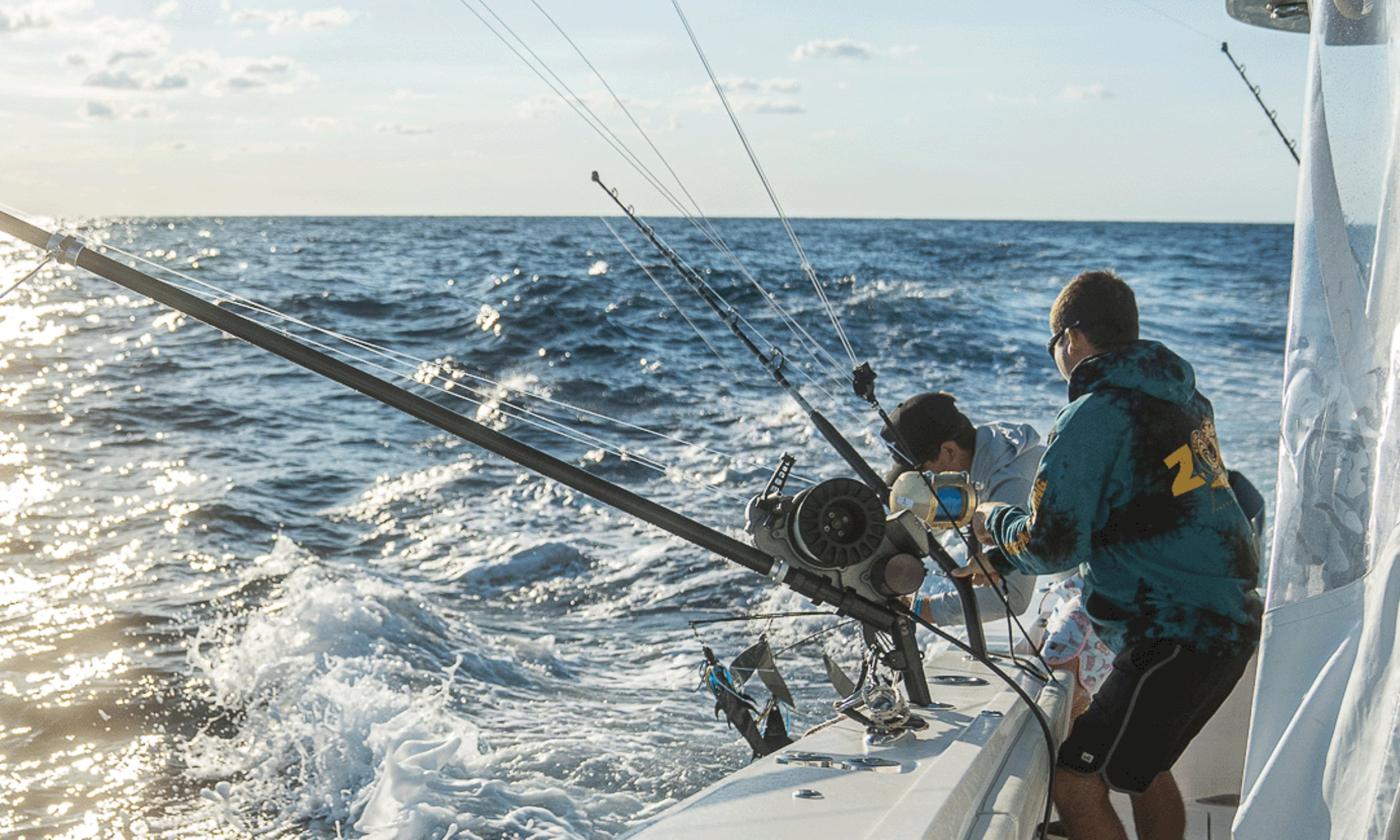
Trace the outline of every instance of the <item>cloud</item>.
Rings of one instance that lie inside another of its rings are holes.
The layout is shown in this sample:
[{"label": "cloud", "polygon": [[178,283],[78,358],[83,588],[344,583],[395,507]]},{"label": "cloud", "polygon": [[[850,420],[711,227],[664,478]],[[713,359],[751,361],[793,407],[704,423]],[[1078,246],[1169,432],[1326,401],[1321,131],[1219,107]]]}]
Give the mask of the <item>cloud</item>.
[{"label": "cloud", "polygon": [[52,24],[51,18],[36,5],[30,7],[0,8],[0,35],[20,32],[25,30],[47,28]]},{"label": "cloud", "polygon": [[227,94],[266,93],[283,94],[290,93],[307,83],[314,81],[315,77],[293,60],[281,57],[253,58],[212,58],[221,72],[218,78],[206,85],[203,92],[210,96],[219,96]]},{"label": "cloud", "polygon": [[98,119],[107,120],[114,119],[116,115],[114,110],[109,106],[104,103],[96,101],[88,101],[82,113],[85,116],[90,119]]},{"label": "cloud", "polygon": [[791,55],[791,60],[804,60],[810,58],[822,58],[867,60],[873,57],[874,51],[869,45],[846,38],[810,41],[797,47]]},{"label": "cloud", "polygon": [[1022,107],[1039,106],[1042,102],[1034,95],[1010,95],[995,93],[988,93],[983,96],[985,102],[992,105],[1000,105]]},{"label": "cloud", "polygon": [[132,120],[167,120],[171,118],[171,114],[168,109],[158,105],[141,105],[125,113],[125,118]]},{"label": "cloud", "polygon": [[82,82],[84,86],[105,88],[117,90],[138,90],[144,86],[142,81],[125,71],[118,71],[114,72],[103,70],[88,75]]},{"label": "cloud", "polygon": [[150,77],[140,73],[134,74],[124,70],[116,71],[101,70],[88,75],[82,82],[83,86],[103,88],[114,90],[141,90],[164,91],[182,89],[188,86],[189,81],[186,76],[178,74],[167,74],[157,77]]},{"label": "cloud", "polygon": [[106,63],[109,67],[125,61],[140,61],[152,58],[156,55],[153,50],[147,49],[137,49],[135,50],[118,50],[112,53],[108,58]]},{"label": "cloud", "polygon": [[[521,120],[529,120],[565,111],[571,110],[569,103],[577,104],[571,97],[567,102],[555,94],[539,94],[518,102],[511,108],[515,118]],[[611,102],[611,98],[599,91],[581,93],[579,99],[594,111]]]},{"label": "cloud", "polygon": [[285,75],[292,69],[293,63],[288,59],[276,59],[260,60],[247,63],[244,68],[244,72],[261,77],[271,77]]},{"label": "cloud", "polygon": [[888,48],[887,53],[892,57],[897,59],[906,57],[914,54],[920,51],[921,46],[913,44],[906,44],[904,45],[896,45]]},{"label": "cloud", "polygon": [[178,10],[178,3],[174,0],[167,0],[155,8],[152,12],[152,16],[158,19],[163,19],[172,15]]},{"label": "cloud", "polygon": [[87,34],[95,44],[104,47],[109,54],[119,51],[134,52],[148,52],[155,56],[162,54],[172,39],[171,32],[162,25],[141,19],[104,16],[88,22],[86,26]]},{"label": "cloud", "polygon": [[316,31],[342,27],[354,20],[356,14],[342,7],[336,6],[327,8],[302,12],[291,9],[245,9],[232,12],[231,21],[235,24],[249,24],[265,26],[269,32],[274,33],[293,31]]},{"label": "cloud", "polygon": [[187,73],[202,72],[220,64],[220,58],[217,53],[207,50],[201,51],[189,51],[178,54],[168,62],[167,70]]},{"label": "cloud", "polygon": [[[737,111],[754,113],[788,115],[805,113],[806,109],[793,97],[802,89],[798,81],[785,78],[758,79],[743,77],[726,77],[719,80],[729,102]],[[687,88],[675,102],[689,108],[700,110],[716,107],[718,103],[712,86],[708,84],[699,84]]]},{"label": "cloud", "polygon": [[381,123],[375,129],[381,133],[394,134],[404,136],[419,136],[434,133],[431,127],[419,125],[409,125],[397,123]]},{"label": "cloud", "polygon": [[797,102],[773,100],[743,100],[735,103],[735,107],[742,111],[766,114],[788,115],[805,113],[806,109]]},{"label": "cloud", "polygon": [[334,131],[343,128],[343,121],[334,117],[322,116],[306,116],[295,121],[294,125],[300,128],[317,131]]},{"label": "cloud", "polygon": [[[777,78],[761,80],[742,77],[730,77],[720,79],[720,84],[727,93],[759,93],[764,92],[780,94],[796,94],[800,89],[800,83],[796,80],[781,78]],[[707,91],[711,89],[709,85],[701,85],[700,90]]]},{"label": "cloud", "polygon": [[396,101],[404,101],[425,100],[435,98],[432,94],[423,93],[423,92],[401,88],[396,88],[390,98]]},{"label": "cloud", "polygon": [[1068,103],[1073,103],[1104,100],[1112,97],[1112,93],[1106,89],[1100,82],[1086,85],[1069,85],[1063,88],[1055,97],[1056,101]]}]

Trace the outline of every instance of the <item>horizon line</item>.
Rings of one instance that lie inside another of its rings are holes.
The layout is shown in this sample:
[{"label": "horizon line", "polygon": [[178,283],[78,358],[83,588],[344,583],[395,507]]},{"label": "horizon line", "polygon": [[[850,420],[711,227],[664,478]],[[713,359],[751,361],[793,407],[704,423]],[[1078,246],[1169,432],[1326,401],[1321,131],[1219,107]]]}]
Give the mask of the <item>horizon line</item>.
[{"label": "horizon line", "polygon": [[[246,212],[225,213],[215,212],[193,213],[169,213],[25,214],[60,219],[71,218],[116,219],[272,218],[289,219],[319,218],[338,219],[587,219],[608,218],[627,219],[624,214],[508,213],[470,213],[388,212],[268,213]],[[1291,218],[1276,220],[1227,220],[1215,218],[1195,219],[1167,218],[1122,218],[1118,219],[1051,217],[965,217],[913,216],[809,216],[789,215],[787,219],[795,221],[899,221],[965,223],[1161,224],[1176,225],[1242,225],[1265,226],[1293,225],[1296,221]],[[775,216],[721,215],[706,214],[705,219],[717,221],[781,221]],[[644,218],[660,220],[687,221],[689,217],[672,214],[649,214]]]}]

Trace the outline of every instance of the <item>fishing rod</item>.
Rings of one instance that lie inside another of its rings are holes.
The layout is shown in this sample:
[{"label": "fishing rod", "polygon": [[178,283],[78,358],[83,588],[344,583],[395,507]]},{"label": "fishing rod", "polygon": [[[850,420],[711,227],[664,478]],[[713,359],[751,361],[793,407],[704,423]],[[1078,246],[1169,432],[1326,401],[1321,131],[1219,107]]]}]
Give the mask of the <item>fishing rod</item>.
[{"label": "fishing rod", "polygon": [[[799,390],[783,373],[785,359],[776,348],[770,353],[764,353],[742,327],[738,313],[711,288],[709,284],[655,233],[654,229],[621,200],[615,189],[607,187],[596,171],[592,171],[591,180],[599,186],[731,331],[751,354],[755,356],[776,382],[802,409],[822,436],[886,506],[890,488],[885,481],[826,417],[806,400]],[[985,653],[986,643],[973,585],[969,580],[951,575],[957,564],[937,541],[930,541],[930,556],[946,575],[958,593],[963,607],[965,625],[971,647]],[[898,432],[875,396],[876,373],[866,361],[853,370],[852,389],[875,408],[886,427]]]},{"label": "fishing rod", "polygon": [[883,479],[829,420],[809,402],[784,374],[785,358],[777,348],[766,354],[741,326],[739,316],[732,306],[717,295],[707,282],[656,234],[654,230],[629,207],[622,202],[614,188],[609,188],[601,179],[597,171],[592,171],[591,180],[599,186],[712,310],[744,346],[763,366],[774,380],[801,408],[822,436],[854,471],[864,483],[882,497],[890,490]]},{"label": "fishing rod", "polygon": [[[870,630],[888,634],[893,644],[884,664],[901,673],[911,704],[928,705],[931,699],[915,637],[914,615],[893,600],[903,587],[882,585],[881,575],[897,576],[901,569],[876,552],[866,552],[857,560],[834,565],[831,573],[815,565],[808,568],[743,543],[693,519],[497,431],[263,325],[101,254],[75,236],[51,232],[0,210],[0,231],[44,250],[46,258],[73,265],[238,338],[580,492],[787,587],[817,604],[830,603],[838,613],[857,619]],[[845,514],[849,508],[809,506],[811,518]],[[862,574],[863,585],[859,592],[840,577],[843,571]],[[883,534],[883,518],[876,534],[871,528],[854,535],[864,543]],[[879,548],[892,555],[884,540]],[[838,554],[842,546],[830,543]]]},{"label": "fishing rod", "polygon": [[1237,61],[1231,53],[1227,42],[1221,42],[1221,50],[1249,89],[1257,102],[1266,115],[1274,129],[1286,147],[1296,163],[1300,164],[1300,158],[1297,152],[1295,142],[1287,137],[1277,120],[1277,112],[1269,108],[1262,99],[1260,87],[1252,83],[1246,74],[1246,67]]}]

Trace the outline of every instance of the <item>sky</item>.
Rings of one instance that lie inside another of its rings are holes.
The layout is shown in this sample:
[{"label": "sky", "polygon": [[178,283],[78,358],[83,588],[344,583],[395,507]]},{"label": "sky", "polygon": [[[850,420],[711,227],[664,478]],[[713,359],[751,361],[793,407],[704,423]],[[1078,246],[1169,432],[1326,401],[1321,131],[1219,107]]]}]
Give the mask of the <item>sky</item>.
[{"label": "sky", "polygon": [[[676,195],[681,192],[604,87],[540,11],[549,13],[607,80],[707,215],[770,216],[775,212],[669,0],[439,0],[293,3],[282,0],[0,0],[0,203],[44,216],[337,214],[594,215],[610,211],[588,176],[595,168],[646,216],[675,213],[664,198],[472,14],[509,27]],[[1297,167],[1218,46],[1226,39],[1291,137],[1301,129],[1307,38],[1255,29],[1229,19],[1222,0],[1077,0],[1073,3],[833,2],[681,1],[786,212],[792,216],[1283,222],[1293,217]]]}]

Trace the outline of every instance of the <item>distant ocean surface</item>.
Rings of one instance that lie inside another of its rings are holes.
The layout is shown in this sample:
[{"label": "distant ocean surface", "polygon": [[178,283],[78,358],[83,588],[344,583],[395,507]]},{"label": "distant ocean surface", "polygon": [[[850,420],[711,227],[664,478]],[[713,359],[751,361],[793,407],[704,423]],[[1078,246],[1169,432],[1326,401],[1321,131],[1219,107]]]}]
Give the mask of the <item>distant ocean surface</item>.
[{"label": "distant ocean surface", "polygon": [[[689,620],[805,606],[762,579],[499,459],[76,269],[46,270],[0,304],[0,836],[610,838],[748,762],[748,750],[696,689],[701,644]],[[737,536],[744,506],[785,451],[811,479],[846,474],[791,403],[625,221],[610,220],[718,352],[712,352],[596,218],[177,218],[63,220],[88,237],[187,275],[177,283],[226,300],[245,295],[283,316],[361,338],[355,364],[385,375],[457,375],[437,400]],[[1292,231],[1289,226],[797,219],[795,225],[859,359],[872,361],[886,407],[919,390],[950,389],[975,422],[1016,419],[1046,430],[1066,392],[1044,351],[1048,306],[1063,283],[1083,268],[1115,267],[1136,289],[1146,336],[1164,341],[1195,365],[1200,388],[1214,403],[1225,460],[1250,476],[1272,503]],[[765,337],[784,348],[794,380],[883,468],[872,416],[839,380],[847,356],[777,221],[721,219],[715,223],[744,266],[841,365],[806,351],[750,282],[683,220],[659,220],[657,228]],[[799,731],[827,717],[833,695],[820,675],[821,650],[853,664],[856,636],[844,628],[779,657],[802,702],[789,727]],[[700,626],[702,640],[728,659],[764,631],[778,648],[831,625],[831,618]],[[0,289],[34,266],[38,254],[0,237]],[[265,312],[258,317],[328,344],[332,338]]]}]

